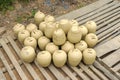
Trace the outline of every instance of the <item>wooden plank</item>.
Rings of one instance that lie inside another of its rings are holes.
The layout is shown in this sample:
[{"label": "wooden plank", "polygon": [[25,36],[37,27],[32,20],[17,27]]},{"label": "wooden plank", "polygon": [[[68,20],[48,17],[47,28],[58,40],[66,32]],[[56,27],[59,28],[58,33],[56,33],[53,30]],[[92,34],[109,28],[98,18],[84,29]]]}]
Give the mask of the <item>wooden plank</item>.
[{"label": "wooden plank", "polygon": [[[28,70],[31,75],[32,76],[34,80],[40,80],[39,76],[37,74],[33,68],[30,64],[26,63],[23,62],[23,63]],[[10,42],[12,46],[16,52],[18,56],[20,56],[19,53],[20,53],[20,49],[14,41],[11,36],[7,36],[7,38]]]},{"label": "wooden plank", "polygon": [[0,52],[0,57],[2,61],[8,72],[12,80],[17,80],[9,65],[7,61],[1,51]]},{"label": "wooden plank", "polygon": [[102,80],[109,80],[106,76],[97,69],[92,65],[89,66],[91,70],[92,69]]},{"label": "wooden plank", "polygon": [[54,75],[57,79],[58,80],[66,80],[64,76],[57,70],[58,69],[54,67],[52,63],[48,68],[50,69],[50,70]]},{"label": "wooden plank", "polygon": [[9,57],[12,63],[15,67],[15,68],[20,76],[22,78],[20,79],[27,80],[28,80],[25,74],[16,60],[13,54],[7,45],[2,38],[1,40],[0,38],[0,42],[5,51]]},{"label": "wooden plank", "polygon": [[79,69],[76,67],[71,67],[83,80],[90,80],[90,78],[81,72],[80,69]]},{"label": "wooden plank", "polygon": [[[107,16],[105,15],[105,18],[103,14],[103,18],[101,18],[101,20],[97,20],[98,22],[96,22],[98,24],[104,23],[104,22],[109,21],[109,19],[112,19],[114,17],[120,14],[120,11],[116,10],[116,12],[112,11],[110,12],[111,14],[110,15],[108,15]],[[109,28],[109,27],[106,26],[105,28],[104,26],[100,26],[98,25],[98,27],[97,27],[97,31],[96,34],[100,34],[103,31]],[[113,22],[109,24],[111,24],[111,26],[117,23],[118,22],[113,20]],[[117,19],[117,17],[113,19]],[[118,9],[120,9],[119,7]],[[113,12],[112,14],[111,12]],[[101,15],[100,17],[102,17]],[[95,18],[98,19],[98,18]],[[106,13],[106,14],[108,14]],[[96,21],[96,20],[95,21]],[[118,20],[119,21],[119,20]],[[109,23],[109,22],[108,23]],[[109,26],[110,26],[110,25]]]},{"label": "wooden plank", "polygon": [[120,70],[120,63],[118,64],[112,68],[111,68],[114,72],[118,72],[116,71]]},{"label": "wooden plank", "polygon": [[112,39],[109,41],[105,43],[95,47],[94,49],[96,50],[98,58],[99,57],[100,57],[104,55],[105,54],[106,54],[111,51],[118,49],[120,46],[120,35],[118,36],[113,39]]},{"label": "wooden plank", "polygon": [[[120,27],[117,26],[119,26],[119,22],[120,20],[115,20],[117,21],[114,21],[111,23],[104,27],[103,27],[96,32],[97,36],[98,34],[100,38],[102,36],[106,33],[103,34],[102,32],[106,31],[109,29],[111,30],[109,31],[114,30]],[[108,33],[110,31],[106,32]],[[118,25],[116,25],[117,23]],[[113,27],[114,26],[116,27]],[[111,28],[113,29],[110,29]]]},{"label": "wooden plank", "polygon": [[[14,65],[13,64],[9,64],[9,65],[11,69],[11,70],[15,69]],[[8,71],[7,70],[4,66],[2,69],[4,73]],[[22,64],[21,60],[17,62],[19,63],[20,67]]]},{"label": "wooden plank", "polygon": [[52,80],[52,79],[45,69],[43,67],[39,66],[37,62],[35,60],[34,62],[38,68],[42,73],[43,75],[46,79],[47,80]]},{"label": "wooden plank", "polygon": [[[120,23],[116,23],[118,24],[114,25],[110,28],[105,31],[103,31],[100,35],[99,33],[98,38],[100,38],[109,33],[113,31],[118,28],[119,28]],[[110,23],[107,27],[111,26],[111,25]],[[115,21],[118,21],[116,22],[120,21],[120,19]],[[113,23],[112,22],[112,24],[113,24]],[[113,26],[114,26],[114,27],[113,28]]]},{"label": "wooden plank", "polygon": [[0,70],[0,80],[7,80],[3,73],[1,69]]},{"label": "wooden plank", "polygon": [[120,35],[120,31],[116,31],[116,32],[107,37],[104,37],[98,40],[101,42],[96,45],[98,46],[114,38]]},{"label": "wooden plank", "polygon": [[82,20],[94,15],[110,7],[116,4],[118,1],[113,1],[115,2],[112,2],[106,5],[102,6],[102,7],[91,12],[90,13],[83,16],[80,16],[82,17],[75,19],[78,21],[82,21]]},{"label": "wooden plank", "polygon": [[120,49],[119,49],[114,52],[110,54],[101,60],[108,66],[111,67],[115,64],[120,61]]},{"label": "wooden plank", "polygon": [[[103,15],[98,17],[99,18],[94,19],[95,22],[96,20],[97,24],[99,24],[106,21],[119,14],[120,14],[120,8],[118,8],[113,10],[109,12],[107,12],[107,13]],[[99,26],[97,29],[100,28]]]},{"label": "wooden plank", "polygon": [[[108,38],[109,40],[110,38],[113,39],[111,37],[120,33],[119,30],[120,32],[120,27],[117,28],[113,30],[113,31],[106,35],[104,35],[104,36],[99,38],[99,42],[101,42],[103,40]],[[101,32],[101,34],[102,34],[102,33]],[[107,41],[108,41],[108,40],[107,39]]]},{"label": "wooden plank", "polygon": [[61,69],[73,80],[78,80],[68,68],[65,64]]},{"label": "wooden plank", "polygon": [[106,25],[110,25],[110,23],[115,21],[118,20],[119,22],[120,15],[119,14],[115,16],[106,21],[102,22],[104,23],[99,24],[98,28],[101,27],[105,26]]},{"label": "wooden plank", "polygon": [[[114,0],[101,0],[97,1],[89,5],[76,10],[66,14],[66,15],[61,16],[56,19],[59,20],[65,18],[70,19],[74,19],[78,17],[88,13],[103,6],[104,5],[113,1]],[[78,13],[79,13],[79,14],[78,15]]]},{"label": "wooden plank", "polygon": [[[4,43],[8,43],[8,39],[7,41],[6,37],[2,37],[2,39],[6,42]],[[1,43],[0,46],[1,47],[2,47]]]},{"label": "wooden plank", "polygon": [[86,66],[82,63],[80,63],[79,66],[85,71],[87,75],[90,75],[88,76],[95,80],[100,80],[98,76],[96,76],[93,72],[89,70],[87,66]]},{"label": "wooden plank", "polygon": [[83,24],[86,22],[90,20],[93,20],[98,17],[103,15],[108,12],[109,12],[118,7],[119,7],[120,3],[117,4],[103,11],[98,13],[98,14],[91,16],[90,17],[83,20],[78,23]]},{"label": "wooden plank", "polygon": [[97,61],[95,61],[94,64],[94,66],[102,72],[109,78],[111,79],[109,80],[120,80],[115,76],[108,70],[102,65]]},{"label": "wooden plank", "polygon": [[[95,33],[97,34],[99,38],[99,42],[100,41],[106,37],[112,34],[113,35],[109,37],[114,37],[115,34],[115,36],[120,33],[119,30],[120,29],[119,25],[120,19],[118,20],[117,20],[111,23],[105,27],[102,28]],[[112,33],[117,32],[114,34]],[[113,28],[113,26],[114,26],[114,27]],[[108,30],[109,29],[111,30]],[[100,34],[99,35],[99,33],[100,33]],[[107,34],[107,35],[106,36],[106,34]]]}]

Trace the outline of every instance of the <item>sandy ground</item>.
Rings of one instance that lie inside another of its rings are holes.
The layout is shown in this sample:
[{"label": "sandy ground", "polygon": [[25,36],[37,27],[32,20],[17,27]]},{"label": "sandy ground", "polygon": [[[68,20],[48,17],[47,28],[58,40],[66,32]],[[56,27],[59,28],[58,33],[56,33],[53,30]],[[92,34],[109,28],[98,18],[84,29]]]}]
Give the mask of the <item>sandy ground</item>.
[{"label": "sandy ground", "polygon": [[12,28],[15,24],[19,22],[20,23],[25,24],[25,25],[31,22],[33,22],[33,14],[37,11],[39,10],[45,13],[45,14],[49,14],[54,16],[58,16],[62,15],[71,11],[82,7],[94,2],[94,1],[98,1],[96,0],[66,0],[64,3],[59,0],[58,0],[60,2],[56,2],[58,1],[57,0],[52,0],[51,1],[51,3],[49,3],[47,2],[46,4],[45,0],[36,0],[32,1],[32,0],[28,3],[20,2],[16,1],[13,5],[14,5],[14,10],[10,11],[9,9],[6,13],[3,14],[1,10],[0,13],[0,37],[4,37],[10,34],[12,30]]}]

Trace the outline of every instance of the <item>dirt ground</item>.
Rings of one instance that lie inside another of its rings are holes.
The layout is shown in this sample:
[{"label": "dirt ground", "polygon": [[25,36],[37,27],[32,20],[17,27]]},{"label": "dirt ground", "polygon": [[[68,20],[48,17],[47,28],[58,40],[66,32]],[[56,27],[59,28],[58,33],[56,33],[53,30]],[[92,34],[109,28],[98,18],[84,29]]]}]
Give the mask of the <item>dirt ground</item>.
[{"label": "dirt ground", "polygon": [[59,16],[63,14],[67,13],[73,10],[80,8],[96,1],[98,0],[65,0],[64,4],[63,2],[60,2],[63,0],[51,0],[51,3],[47,2],[44,2],[47,0],[31,0],[31,1],[26,3],[22,2],[20,2],[16,1],[13,5],[14,5],[14,10],[11,11],[9,10],[4,14],[3,15],[1,10],[0,13],[0,38],[3,37],[4,37],[10,34],[12,30],[12,27],[18,22],[26,25],[31,22],[33,22],[33,16],[35,12],[39,10],[45,13],[45,14],[49,14],[55,16]]}]

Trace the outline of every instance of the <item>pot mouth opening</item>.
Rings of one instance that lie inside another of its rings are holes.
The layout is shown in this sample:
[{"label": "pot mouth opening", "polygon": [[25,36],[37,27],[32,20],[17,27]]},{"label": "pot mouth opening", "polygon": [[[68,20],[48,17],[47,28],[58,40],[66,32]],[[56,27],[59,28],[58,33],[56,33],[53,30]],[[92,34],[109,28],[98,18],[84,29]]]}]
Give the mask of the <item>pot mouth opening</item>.
[{"label": "pot mouth opening", "polygon": [[25,34],[25,32],[21,32],[21,34]]},{"label": "pot mouth opening", "polygon": [[97,39],[94,37],[90,38],[93,39]]},{"label": "pot mouth opening", "polygon": [[29,42],[32,42],[34,40],[29,40]]}]

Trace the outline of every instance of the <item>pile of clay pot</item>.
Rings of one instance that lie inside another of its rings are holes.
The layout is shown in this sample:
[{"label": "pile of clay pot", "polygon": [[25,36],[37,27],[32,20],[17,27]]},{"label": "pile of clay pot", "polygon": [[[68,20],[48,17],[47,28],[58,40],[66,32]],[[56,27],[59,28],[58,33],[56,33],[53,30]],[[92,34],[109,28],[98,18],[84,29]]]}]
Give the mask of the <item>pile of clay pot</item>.
[{"label": "pile of clay pot", "polygon": [[65,65],[66,64],[72,66],[76,66],[80,64],[80,62],[84,62],[82,63],[89,65],[93,64],[96,58],[96,52],[93,48],[97,43],[98,42],[98,38],[95,33],[97,25],[96,24],[94,21],[88,21],[82,25],[78,25],[80,24],[75,20],[62,19],[58,21],[53,17],[55,16],[47,15],[39,11],[35,13],[34,19],[34,23],[30,23],[26,25],[25,25],[18,23],[13,27],[13,31],[15,35],[23,47],[20,52],[20,58],[25,62],[30,63],[34,61],[36,61],[39,65],[43,67],[47,67],[51,64],[54,64],[54,66],[59,67],[61,67]]}]

